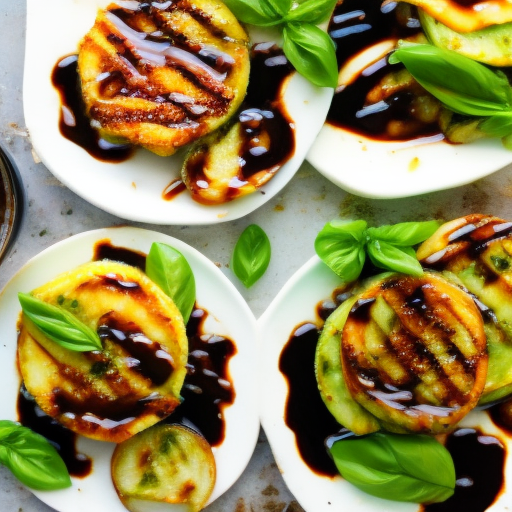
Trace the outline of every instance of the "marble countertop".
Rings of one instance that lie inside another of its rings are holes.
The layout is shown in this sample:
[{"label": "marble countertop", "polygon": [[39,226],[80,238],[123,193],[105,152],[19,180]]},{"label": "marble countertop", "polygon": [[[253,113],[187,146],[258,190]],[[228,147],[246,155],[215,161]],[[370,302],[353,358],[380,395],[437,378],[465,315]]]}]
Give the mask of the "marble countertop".
[{"label": "marble countertop", "polygon": [[[313,244],[316,234],[327,221],[336,218],[363,218],[375,224],[435,218],[452,218],[474,212],[489,213],[512,219],[512,166],[474,183],[455,189],[405,199],[391,200],[374,200],[353,196],[334,186],[305,162],[290,183],[275,197],[258,210],[244,218],[212,226],[157,226],[133,223],[129,224],[163,232],[182,240],[197,249],[214,262],[235,285],[246,300],[256,317],[260,316],[285,283],[314,253]],[[27,209],[21,232],[7,259],[0,265],[0,289],[26,261],[47,247],[74,234],[97,228],[128,224],[125,220],[112,216],[89,204],[62,185],[38,160],[31,147],[30,136],[24,124],[22,93],[25,29],[25,2],[0,1],[0,141],[11,153],[21,172],[27,196]],[[286,487],[272,456],[265,434],[261,431],[253,458],[240,479],[227,493],[207,508],[207,512],[284,512],[294,512],[302,510]],[[269,236],[272,246],[272,259],[266,275],[248,291],[239,283],[228,266],[234,244],[244,228],[252,223],[260,225]],[[52,510],[19,484],[4,467],[0,467],[0,499],[2,512],[48,512]]]}]

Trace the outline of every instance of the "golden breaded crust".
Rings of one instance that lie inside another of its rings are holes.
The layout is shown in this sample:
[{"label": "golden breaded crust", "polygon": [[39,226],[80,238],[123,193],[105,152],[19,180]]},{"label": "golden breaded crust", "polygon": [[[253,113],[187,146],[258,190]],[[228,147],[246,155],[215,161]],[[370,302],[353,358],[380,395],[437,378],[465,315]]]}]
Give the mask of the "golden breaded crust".
[{"label": "golden breaded crust", "polygon": [[180,147],[218,128],[238,109],[245,95],[249,77],[248,37],[232,13],[220,1],[202,0],[191,2],[181,0],[176,2],[155,2],[149,3],[121,2],[99,11],[94,25],[79,45],[78,68],[84,100],[93,124],[105,139],[125,141],[142,146],[162,156],[171,155]]},{"label": "golden breaded crust", "polygon": [[180,404],[180,392],[186,373],[188,342],[182,316],[172,300],[139,269],[119,263],[105,261],[87,264],[64,274],[32,292],[34,296],[51,304],[62,306],[99,334],[103,347],[101,351],[75,352],[62,347],[45,337],[26,317],[22,316],[18,347],[19,368],[26,387],[43,411],[74,432],[99,440],[119,442],[152,425],[168,415]]}]

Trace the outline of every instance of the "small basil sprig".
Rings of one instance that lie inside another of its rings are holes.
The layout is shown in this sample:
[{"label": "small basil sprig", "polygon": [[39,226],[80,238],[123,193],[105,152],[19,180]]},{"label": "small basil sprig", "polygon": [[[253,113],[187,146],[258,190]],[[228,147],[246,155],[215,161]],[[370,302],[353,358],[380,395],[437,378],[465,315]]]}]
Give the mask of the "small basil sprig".
[{"label": "small basil sprig", "polygon": [[235,246],[231,261],[231,268],[240,281],[248,288],[252,286],[256,281],[260,279],[265,272],[269,264],[271,256],[271,246],[268,237],[261,227],[253,224],[248,226],[241,234]]},{"label": "small basil sprig", "polygon": [[456,52],[426,44],[419,45],[409,44],[403,44],[389,57],[389,62],[393,64],[402,62],[418,83],[431,94],[439,100],[450,110],[463,115],[481,117],[485,118],[479,125],[480,129],[489,136],[506,138],[512,135],[512,89],[506,76],[500,72],[496,72],[477,62]]},{"label": "small basil sprig", "polygon": [[17,423],[6,420],[0,420],[0,463],[9,468],[16,478],[29,487],[38,490],[54,490],[69,487],[71,482],[67,468],[56,450],[44,437]]},{"label": "small basil sprig", "polygon": [[342,477],[366,493],[385,499],[418,503],[435,503],[445,501],[455,492],[455,470],[453,461],[447,449],[433,438],[426,435],[403,435],[378,432],[366,436],[345,438],[334,443],[330,449],[335,464]]},{"label": "small basil sprig", "polygon": [[336,87],[338,78],[338,70],[334,43],[329,35],[316,26],[328,18],[336,4],[336,0],[306,0],[296,3],[289,0],[225,0],[226,4],[239,20],[245,23],[260,26],[282,26],[284,40],[283,51],[288,59],[298,72],[314,84],[321,87]]},{"label": "small basil sprig", "polygon": [[19,293],[18,296],[24,315],[31,320],[36,327],[48,338],[64,348],[75,351],[82,352],[97,350],[101,350],[102,346],[101,341],[97,333],[64,308],[52,305],[26,293]]},{"label": "small basil sprig", "polygon": [[358,278],[363,268],[367,254],[375,267],[400,272],[411,275],[421,275],[423,271],[421,266],[416,257],[413,246],[423,241],[433,234],[439,226],[438,221],[416,222],[409,222],[368,228],[366,221],[358,220],[353,222],[333,221],[327,223],[317,236],[315,242],[315,249],[318,256],[339,276],[347,283],[354,281]]},{"label": "small basil sprig", "polygon": [[145,271],[149,278],[156,284],[173,300],[180,311],[183,317],[185,324],[188,322],[196,300],[196,288],[194,274],[187,260],[179,251],[168,245],[161,243],[153,243],[146,260],[146,266]]}]

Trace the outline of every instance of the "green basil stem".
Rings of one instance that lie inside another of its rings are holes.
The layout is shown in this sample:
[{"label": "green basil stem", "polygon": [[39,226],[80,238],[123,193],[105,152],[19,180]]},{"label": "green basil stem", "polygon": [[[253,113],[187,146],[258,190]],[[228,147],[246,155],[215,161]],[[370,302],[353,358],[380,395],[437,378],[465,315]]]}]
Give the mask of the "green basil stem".
[{"label": "green basil stem", "polygon": [[17,423],[7,420],[0,420],[0,463],[9,468],[16,478],[29,487],[38,490],[55,490],[69,487],[71,482],[67,468],[56,450],[44,437]]},{"label": "green basil stem", "polygon": [[29,294],[19,292],[18,297],[24,314],[44,336],[61,346],[70,350],[82,352],[97,350],[101,350],[102,346],[101,341],[97,333],[78,319],[75,315],[60,306],[52,305]]}]

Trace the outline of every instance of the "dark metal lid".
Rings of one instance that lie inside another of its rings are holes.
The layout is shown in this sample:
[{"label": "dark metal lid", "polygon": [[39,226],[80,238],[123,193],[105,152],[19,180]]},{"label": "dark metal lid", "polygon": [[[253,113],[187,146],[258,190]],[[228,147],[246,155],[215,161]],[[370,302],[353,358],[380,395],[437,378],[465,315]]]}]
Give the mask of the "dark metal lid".
[{"label": "dark metal lid", "polygon": [[18,233],[22,220],[24,209],[24,192],[20,175],[18,170],[13,160],[3,147],[0,146],[0,262],[4,258],[15,239]]}]

